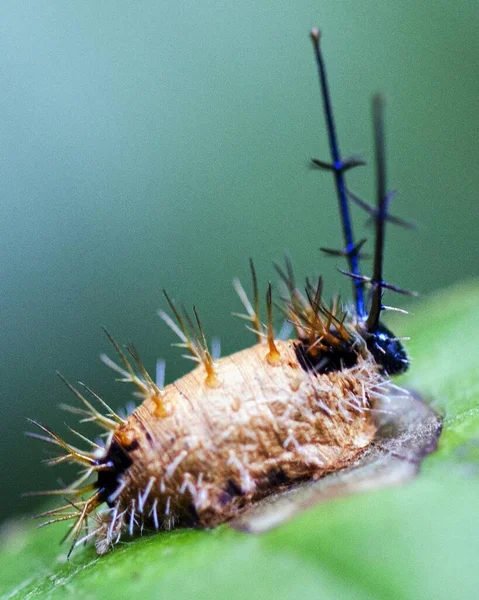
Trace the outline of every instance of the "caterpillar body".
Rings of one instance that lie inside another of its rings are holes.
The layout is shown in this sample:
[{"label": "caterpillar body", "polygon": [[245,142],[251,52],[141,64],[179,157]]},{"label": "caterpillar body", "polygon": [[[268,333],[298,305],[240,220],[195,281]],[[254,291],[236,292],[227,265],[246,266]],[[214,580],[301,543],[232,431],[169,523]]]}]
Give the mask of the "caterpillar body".
[{"label": "caterpillar body", "polygon": [[[382,406],[398,393],[388,377],[405,371],[409,362],[400,340],[380,322],[384,290],[405,291],[383,282],[382,268],[385,222],[406,223],[389,214],[385,179],[383,101],[375,96],[373,108],[377,179],[377,207],[370,207],[349,192],[345,184],[346,171],[363,163],[340,158],[318,30],[311,33],[316,58],[333,162],[313,160],[314,166],[334,173],[346,246],[340,251],[324,249],[325,253],[346,256],[353,284],[354,305],[343,307],[337,298],[327,305],[323,299],[321,278],[298,288],[290,261],[277,269],[283,284],[281,310],[296,332],[294,339],[281,339],[274,333],[272,288],[270,283],[266,293],[267,323],[260,321],[260,303],[256,272],[252,261],[253,297],[251,302],[238,280],[234,284],[245,309],[244,316],[257,339],[255,346],[220,359],[208,348],[196,308],[193,317],[179,309],[165,292],[171,313],[159,313],[179,338],[179,343],[198,364],[194,370],[171,384],[164,386],[161,362],[155,379],[146,371],[134,346],[124,349],[107,333],[119,357],[118,364],[104,355],[103,360],[138,390],[144,401],[126,418],[117,414],[92,389],[66,384],[79,400],[81,406],[68,408],[84,421],[93,421],[107,432],[104,444],[93,442],[91,451],[78,450],[44,425],[35,422],[44,433],[33,435],[60,447],[65,453],[51,459],[50,463],[77,462],[85,468],[79,479],[64,489],[44,493],[71,496],[69,504],[41,513],[47,524],[71,520],[72,547],[93,538],[101,555],[121,539],[122,534],[179,527],[212,527],[238,518],[261,501],[302,482],[318,481],[327,474],[350,468],[377,443]],[[358,200],[375,220],[376,234],[373,274],[368,278],[359,271],[360,250],[365,240],[354,243],[349,212],[349,202]],[[433,449],[439,427],[434,418],[429,442],[420,446],[423,454]],[[415,402],[406,391],[399,392],[404,407]]]}]

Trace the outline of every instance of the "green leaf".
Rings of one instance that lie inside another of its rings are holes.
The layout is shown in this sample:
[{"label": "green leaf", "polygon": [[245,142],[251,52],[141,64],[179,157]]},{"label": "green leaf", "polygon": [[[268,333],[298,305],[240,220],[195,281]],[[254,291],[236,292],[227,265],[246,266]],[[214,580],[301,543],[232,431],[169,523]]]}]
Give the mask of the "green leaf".
[{"label": "green leaf", "polygon": [[65,549],[58,546],[62,526],[50,527],[37,531],[28,520],[3,526],[0,549],[0,592],[7,598],[62,598],[66,596],[93,598],[131,598],[141,594],[143,598],[208,599],[262,598],[339,599],[428,599],[477,598],[479,551],[479,348],[477,341],[479,318],[479,282],[471,282],[434,296],[416,307],[412,317],[402,317],[399,327],[413,337],[409,345],[414,367],[401,383],[417,390],[444,415],[444,430],[437,452],[426,460],[421,475],[411,483],[399,488],[385,489],[321,504],[275,530],[258,536],[241,533],[224,526],[211,531],[178,531],[153,535],[125,543],[103,557],[98,557],[90,546],[74,554],[68,563],[65,559]]}]

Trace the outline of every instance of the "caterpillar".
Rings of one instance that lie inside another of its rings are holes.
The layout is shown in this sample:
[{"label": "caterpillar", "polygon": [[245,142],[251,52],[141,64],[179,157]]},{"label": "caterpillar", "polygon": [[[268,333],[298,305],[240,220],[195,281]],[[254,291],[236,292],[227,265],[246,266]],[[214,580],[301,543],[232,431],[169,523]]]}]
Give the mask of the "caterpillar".
[{"label": "caterpillar", "polygon": [[[329,303],[324,300],[322,278],[307,280],[303,290],[297,285],[291,261],[276,266],[283,290],[279,302],[274,304],[271,282],[266,290],[266,323],[260,317],[260,292],[254,264],[250,261],[253,294],[251,300],[238,279],[233,283],[244,308],[243,318],[256,338],[256,345],[220,359],[214,348],[209,348],[196,307],[192,315],[178,307],[165,291],[169,314],[160,310],[160,316],[179,338],[178,344],[197,365],[193,370],[169,385],[164,385],[164,365],[159,361],[155,379],[147,372],[134,345],[123,348],[106,332],[119,361],[102,356],[103,361],[136,389],[143,401],[126,418],[116,413],[99,395],[83,384],[75,387],[61,376],[80,404],[65,408],[80,417],[80,422],[92,421],[104,431],[99,443],[72,429],[91,449],[79,449],[42,424],[32,421],[42,432],[30,435],[55,445],[63,453],[50,459],[48,464],[75,463],[83,469],[77,479],[65,488],[42,493],[68,497],[67,504],[41,513],[45,525],[71,520],[67,536],[71,541],[69,553],[80,544],[94,539],[98,554],[104,554],[126,535],[133,536],[138,532],[183,527],[214,527],[227,521],[242,530],[261,531],[324,496],[332,496],[364,487],[364,465],[370,465],[367,487],[397,483],[415,473],[422,457],[435,448],[441,421],[425,404],[392,383],[390,377],[405,372],[410,363],[402,342],[381,321],[382,312],[394,308],[382,304],[385,290],[410,293],[383,280],[383,263],[386,222],[407,226],[407,222],[388,213],[392,196],[386,189],[384,102],[378,94],[372,101],[376,173],[376,206],[368,205],[346,186],[347,172],[364,164],[361,160],[341,158],[318,29],[311,32],[332,161],[313,159],[313,167],[333,173],[345,245],[341,250],[322,248],[324,254],[346,257],[348,270],[342,272],[352,280],[354,301],[345,306],[337,296]],[[355,242],[350,212],[351,203],[359,204],[375,223],[375,241],[372,276],[363,275],[360,266],[365,239]],[[294,337],[275,335],[272,315],[276,306],[295,331]],[[395,477],[395,460],[408,464],[413,469]],[[274,509],[275,499],[282,503],[281,511]]]}]

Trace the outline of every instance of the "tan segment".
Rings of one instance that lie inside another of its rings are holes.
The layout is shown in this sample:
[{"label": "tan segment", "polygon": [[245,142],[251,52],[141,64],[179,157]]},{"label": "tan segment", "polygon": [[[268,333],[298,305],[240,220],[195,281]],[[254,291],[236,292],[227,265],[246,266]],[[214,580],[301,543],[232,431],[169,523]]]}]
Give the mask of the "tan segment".
[{"label": "tan segment", "polygon": [[219,387],[212,387],[205,382],[206,370],[200,366],[164,389],[162,396],[167,416],[157,417],[157,406],[153,399],[146,399],[117,431],[114,437],[138,440],[138,447],[130,453],[133,463],[124,475],[124,488],[118,498],[119,511],[131,510],[133,500],[144,495],[144,490],[148,488],[148,498],[144,501],[143,515],[151,515],[153,508],[156,520],[165,524],[211,526],[231,519],[244,507],[285,485],[306,478],[316,478],[350,464],[371,441],[376,431],[369,409],[374,399],[376,386],[382,381],[371,362],[360,359],[358,366],[331,374],[316,375],[303,370],[297,360],[293,341],[276,341],[281,368],[271,365],[268,359],[268,347],[262,343],[216,362],[215,374],[224,383]]}]

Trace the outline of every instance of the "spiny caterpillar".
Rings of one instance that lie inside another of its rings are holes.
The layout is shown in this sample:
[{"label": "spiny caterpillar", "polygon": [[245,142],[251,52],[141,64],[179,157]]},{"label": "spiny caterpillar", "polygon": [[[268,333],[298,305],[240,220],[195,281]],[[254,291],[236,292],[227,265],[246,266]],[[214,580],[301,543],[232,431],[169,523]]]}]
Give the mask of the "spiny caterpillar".
[{"label": "spiny caterpillar", "polygon": [[[70,430],[93,447],[90,452],[78,449],[44,426],[34,422],[44,433],[31,435],[57,445],[64,453],[49,460],[49,464],[78,463],[83,469],[78,479],[63,489],[43,493],[71,497],[66,505],[41,513],[47,524],[72,520],[67,536],[72,538],[71,550],[80,543],[95,538],[98,554],[104,554],[125,534],[178,527],[212,527],[228,521],[243,529],[264,530],[268,526],[254,521],[270,500],[304,488],[305,482],[325,482],[326,495],[334,495],[345,481],[362,479],[360,465],[374,465],[377,481],[384,485],[401,480],[392,476],[394,459],[404,460],[416,470],[421,457],[433,450],[441,425],[430,409],[390,382],[389,376],[403,373],[410,364],[400,340],[381,321],[383,298],[385,289],[408,293],[383,281],[383,253],[386,221],[408,224],[388,213],[388,205],[392,195],[386,191],[383,102],[379,95],[373,99],[377,205],[373,207],[356,197],[346,186],[346,173],[364,162],[354,159],[342,160],[339,150],[318,30],[311,33],[315,53],[332,161],[313,160],[314,167],[334,173],[345,244],[342,250],[321,249],[327,254],[347,258],[354,294],[354,306],[343,307],[337,296],[329,305],[323,300],[322,279],[307,281],[304,291],[298,289],[289,259],[284,268],[276,265],[284,290],[280,308],[297,333],[295,339],[282,339],[274,334],[272,285],[266,292],[267,323],[260,321],[260,296],[254,264],[250,261],[253,284],[252,302],[237,279],[234,285],[246,312],[242,315],[258,341],[255,346],[220,359],[209,349],[196,308],[193,318],[165,295],[173,317],[161,311],[160,316],[179,338],[180,345],[197,364],[196,369],[165,387],[161,362],[155,380],[149,375],[133,345],[122,349],[107,332],[121,365],[103,356],[104,362],[121,375],[119,380],[134,384],[144,401],[126,418],[118,415],[89,387],[77,388],[62,379],[80,402],[80,407],[66,407],[84,422],[92,421],[106,431],[101,441],[91,441],[78,432]],[[373,274],[368,278],[360,272],[361,249],[366,240],[354,242],[349,204],[354,201],[366,209],[376,226]],[[342,479],[323,478],[327,473],[341,475]]]}]

